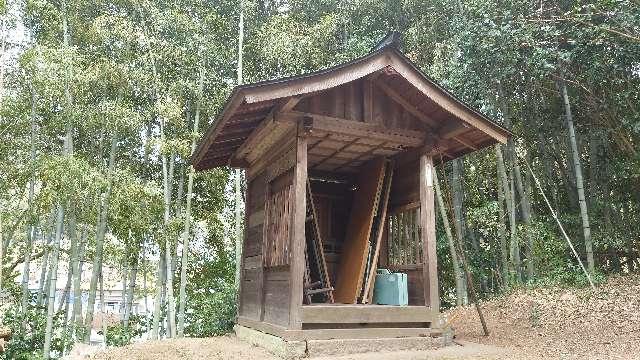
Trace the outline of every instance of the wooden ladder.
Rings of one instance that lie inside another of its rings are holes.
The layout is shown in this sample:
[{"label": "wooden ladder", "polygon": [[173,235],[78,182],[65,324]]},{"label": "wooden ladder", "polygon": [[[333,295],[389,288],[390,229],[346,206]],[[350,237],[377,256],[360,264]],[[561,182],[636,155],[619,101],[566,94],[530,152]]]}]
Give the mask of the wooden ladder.
[{"label": "wooden ladder", "polygon": [[[331,285],[330,279],[328,275],[324,253],[322,240],[319,228],[317,214],[314,203],[309,180],[307,180],[307,203],[306,224],[310,224],[313,229],[310,233],[310,240],[311,244],[305,239],[306,244],[305,249],[305,262],[306,264],[304,282],[304,301],[309,305],[312,301],[312,296],[318,294],[324,294],[327,302],[334,303],[334,298],[333,293],[334,289]],[[317,272],[319,279],[315,281],[312,280],[311,267],[309,256],[309,250],[311,250],[313,257],[313,264]]]}]

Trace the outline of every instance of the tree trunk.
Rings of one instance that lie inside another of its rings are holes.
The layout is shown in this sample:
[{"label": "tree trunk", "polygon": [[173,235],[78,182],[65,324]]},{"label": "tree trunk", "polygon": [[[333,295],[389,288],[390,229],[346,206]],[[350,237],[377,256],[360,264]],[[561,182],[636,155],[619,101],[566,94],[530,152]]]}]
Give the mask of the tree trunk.
[{"label": "tree trunk", "polygon": [[[183,163],[180,167],[179,173],[178,188],[177,195],[175,199],[175,218],[179,220],[182,215],[182,199],[184,195],[185,168],[186,167]],[[171,265],[172,277],[175,277],[175,272],[177,271],[178,245],[182,237],[182,233],[180,232],[177,237],[173,244],[171,261]]]},{"label": "tree trunk", "polygon": [[[512,137],[507,140],[506,155],[503,164],[509,167],[505,172],[505,179],[508,172],[508,184],[505,188],[506,199],[509,212],[509,221],[511,237],[510,248],[511,246],[511,259],[518,281],[522,283],[522,271],[520,257],[520,247],[517,235],[516,212],[516,196],[514,184],[514,177],[522,177],[519,171],[518,162],[516,158],[515,145]],[[498,97],[504,120],[504,125],[507,129],[512,130],[513,126],[503,87],[501,83],[498,83]],[[527,199],[521,191],[520,196],[521,208],[527,206],[528,210],[529,203],[522,205]]]},{"label": "tree trunk", "polygon": [[143,245],[142,250],[142,262],[141,266],[143,271],[143,287],[144,305],[145,313],[149,313],[148,299],[147,284],[146,257],[146,240],[142,240],[145,242]]},{"label": "tree trunk", "polygon": [[456,288],[456,305],[459,306],[467,303],[467,296],[465,282],[465,275],[460,265],[452,232],[445,206],[437,174],[437,171],[433,171],[433,178],[438,206],[443,223],[448,242],[454,272]]},{"label": "tree trunk", "polygon": [[[239,292],[241,275],[241,265],[243,238],[242,225],[243,221],[242,217],[241,200],[241,170],[236,168],[234,179],[234,189],[235,209],[234,213],[235,261],[236,268],[235,271],[236,303],[239,296]],[[243,83],[243,53],[244,31],[244,14],[243,1],[241,0],[240,7],[239,29],[238,36],[238,56],[237,79],[238,86]]]},{"label": "tree trunk", "polygon": [[167,317],[167,337],[173,337],[175,333],[175,329],[176,325],[175,320],[175,302],[173,296],[173,282],[172,259],[172,250],[171,237],[168,232],[168,226],[171,219],[172,178],[173,179],[175,164],[175,154],[171,154],[168,169],[167,168],[167,163],[166,156],[163,157],[164,196],[164,202],[165,208],[164,217],[165,235],[164,233],[165,247],[165,264],[166,268],[165,272],[166,276],[165,286],[166,284]]},{"label": "tree trunk", "polygon": [[100,291],[100,298],[101,320],[101,324],[103,335],[103,348],[105,348],[107,343],[107,330],[106,313],[105,309],[106,307],[104,295],[104,277],[102,271],[99,276],[100,286],[99,293]]},{"label": "tree trunk", "polygon": [[463,210],[464,194],[464,189],[463,189],[461,176],[463,164],[461,159],[456,159],[452,161],[452,179],[451,188],[453,205],[454,219],[454,226],[457,238],[461,239],[461,244],[465,244],[466,234],[466,228]]},{"label": "tree trunk", "polygon": [[[0,75],[0,102],[3,100],[5,91],[4,82],[6,70],[6,64],[5,57],[7,38],[7,19],[8,13],[7,15],[8,9],[2,9],[6,12],[2,18],[1,33],[0,58]],[[5,2],[3,6],[7,7],[7,2]]]},{"label": "tree trunk", "polygon": [[[190,166],[188,178],[186,204],[184,219],[184,225],[181,266],[180,279],[179,304],[177,337],[183,337],[184,333],[184,322],[186,303],[187,265],[188,266],[189,245],[191,234],[190,235],[191,215],[191,204],[193,192],[193,183],[195,171],[194,167]],[[193,154],[197,145],[195,136],[198,132],[199,124],[200,112],[205,72],[204,64],[202,61],[200,65],[197,100],[193,128],[193,132],[194,136],[191,145],[191,154]]]},{"label": "tree trunk", "polygon": [[510,213],[510,235],[511,233],[510,249],[512,261],[517,279],[518,283],[522,283],[523,279],[522,274],[519,240],[517,236],[516,211],[515,202],[515,189],[513,176],[513,172],[509,172],[509,182],[510,186],[509,189],[511,201],[511,205],[509,209]]},{"label": "tree trunk", "polygon": [[[30,292],[28,287],[30,270],[31,255],[33,244],[33,240],[35,233],[35,226],[31,217],[33,209],[33,202],[35,191],[36,172],[33,172],[29,182],[28,205],[28,211],[30,212],[27,223],[27,229],[25,250],[21,285],[22,291],[21,308],[23,312],[27,311],[30,296]],[[30,163],[32,167],[35,167],[36,157],[36,140],[37,134],[36,111],[36,94],[33,86],[31,89],[31,124],[30,147]],[[4,243],[0,239],[0,244]]]},{"label": "tree trunk", "polygon": [[53,323],[55,300],[57,277],[58,263],[60,244],[63,232],[65,210],[63,205],[60,202],[57,206],[56,215],[56,229],[52,252],[52,256],[50,272],[50,278],[48,282],[48,291],[47,318],[45,332],[43,358],[48,360],[50,357],[50,349],[53,332]]},{"label": "tree trunk", "polygon": [[156,281],[156,297],[154,303],[154,307],[152,327],[152,340],[156,340],[160,339],[159,327],[161,319],[161,309],[162,309],[164,282],[163,275],[166,269],[165,264],[165,258],[161,250],[160,258],[158,262],[158,273]]},{"label": "tree trunk", "polygon": [[566,125],[568,130],[568,135],[571,148],[579,204],[583,230],[587,259],[588,272],[593,273],[595,269],[595,265],[593,253],[593,244],[592,242],[588,211],[584,191],[584,186],[579,152],[577,146],[572,114],[566,85],[564,80],[559,80],[558,84],[561,94],[565,112]]},{"label": "tree trunk", "polygon": [[[53,255],[51,269],[51,278],[49,282],[47,312],[47,318],[45,330],[43,357],[46,360],[50,359],[50,349],[53,332],[53,320],[55,300],[59,252],[61,240],[63,233],[65,208],[63,202],[59,201],[56,212],[56,233],[53,246]],[[71,76],[71,70],[68,57],[64,53],[63,57],[64,67],[64,86],[65,104],[63,109],[65,113],[66,123],[66,133],[63,148],[63,155],[73,157],[72,119],[71,106],[72,105],[70,88]],[[63,49],[69,49],[69,41],[68,26],[66,10],[66,1],[63,0],[62,4],[63,22]]]},{"label": "tree trunk", "polygon": [[[2,290],[2,282],[4,263],[4,258],[3,253],[2,246],[0,246],[0,295],[3,291]],[[2,210],[2,205],[0,202],[0,244],[2,244],[4,239],[3,238],[4,234],[3,233],[3,227],[2,223],[3,219],[2,215],[3,209]],[[0,326],[1,324],[1,318],[0,320]]]},{"label": "tree trunk", "polygon": [[[145,268],[146,260],[146,249],[148,237],[147,233],[142,235],[142,243],[139,245],[142,250],[138,249],[138,253],[141,253],[141,259],[137,258],[136,262],[135,271],[132,275],[132,279],[130,285],[130,290],[129,303],[127,308],[128,314],[125,318],[126,326],[128,326],[129,318],[131,314],[131,310],[136,288],[136,278],[140,267],[142,267],[143,275],[143,292],[145,308],[145,313],[149,312],[148,302],[146,277],[147,273]],[[145,183],[148,183],[148,177],[147,172],[149,163],[150,145],[153,121],[150,121],[146,127],[146,134],[143,152],[144,151],[142,167],[140,172]]]},{"label": "tree trunk", "polygon": [[526,252],[527,261],[526,266],[528,279],[533,279],[535,275],[535,266],[533,256],[533,246],[534,248],[533,238],[529,233],[532,220],[530,198],[530,194],[525,186],[518,161],[514,157],[514,171],[516,188],[520,197],[520,207],[522,219],[526,227],[524,234],[525,239],[527,243]]},{"label": "tree trunk", "polygon": [[[511,200],[509,206],[511,237],[511,254],[518,280],[522,282],[522,275],[520,255],[520,248],[516,232],[517,228],[516,219],[516,195],[514,181],[517,185],[518,194],[520,198],[520,207],[523,220],[529,226],[531,222],[529,197],[524,191],[521,174],[515,151],[515,143],[511,137],[507,143],[507,148],[506,163],[510,163],[511,165],[508,171],[510,182],[510,195],[506,198]],[[504,92],[503,85],[498,83],[499,100],[503,115],[504,121],[504,125],[507,129],[512,130],[513,126],[510,114],[510,110]],[[528,271],[531,279],[533,276],[533,261],[527,261]],[[526,231],[524,233],[529,245],[532,240]],[[531,247],[529,246],[527,259],[531,260],[530,254]]]},{"label": "tree trunk", "polygon": [[126,294],[128,286],[127,287],[127,282],[129,274],[128,262],[129,258],[128,257],[130,249],[125,256],[125,259],[123,263],[122,276],[121,281],[122,287],[120,303],[119,309],[120,321],[124,325],[125,314],[126,310],[126,306],[127,294]]},{"label": "tree trunk", "polygon": [[[533,198],[534,194],[532,187],[532,179],[530,174],[528,171],[524,171],[524,192],[529,195],[530,214],[532,219],[536,217],[535,207],[532,204],[534,200]],[[529,151],[526,151],[524,156],[526,163],[531,163],[531,156]],[[535,263],[534,265],[534,274],[535,272]]]},{"label": "tree trunk", "polygon": [[[84,255],[87,238],[87,230],[83,229],[78,247],[78,251],[75,263],[73,265],[73,277],[74,281],[73,288],[73,293],[74,299],[73,303],[71,323],[75,325],[74,332],[83,326],[82,309],[82,290],[81,286],[82,282],[82,272],[84,261]],[[78,338],[78,334],[74,333],[72,338],[77,339]]]},{"label": "tree trunk", "polygon": [[129,320],[131,315],[132,309],[132,305],[134,297],[136,286],[137,275],[138,271],[139,257],[139,250],[137,250],[132,264],[132,268],[130,274],[129,284],[128,289],[126,293],[127,295],[125,305],[124,322],[124,326],[127,327],[129,326]]},{"label": "tree trunk", "polygon": [[[506,213],[507,211],[511,215],[512,201],[508,184],[504,160],[501,147],[498,143],[495,147],[499,183],[498,184],[499,210],[500,222],[503,226],[500,226],[498,230],[501,238],[501,250],[503,265],[503,279],[506,287],[511,282],[510,269],[515,269],[513,262],[513,256],[510,260],[512,261],[507,260],[506,227],[503,227],[506,220]],[[506,204],[506,212],[503,206],[503,199]]]},{"label": "tree trunk", "polygon": [[24,256],[22,273],[21,286],[22,291],[21,298],[21,308],[23,312],[27,311],[31,297],[31,293],[29,289],[29,285],[30,267],[33,244],[34,239],[36,235],[36,224],[29,224],[27,228],[26,247]]},{"label": "tree trunk", "polygon": [[47,273],[45,282],[43,290],[43,307],[46,309],[48,305],[48,297],[51,281],[53,275],[52,271],[53,257],[53,251],[55,239],[55,229],[54,234],[51,238],[51,240],[49,243],[49,262],[48,267],[46,271]]},{"label": "tree trunk", "polygon": [[[39,307],[43,306],[45,293],[46,289],[46,279],[48,272],[48,264],[50,249],[50,244],[53,237],[51,232],[42,238],[45,249],[41,265],[41,271],[39,284],[40,284],[37,296],[36,305]],[[52,215],[55,216],[55,208]]]},{"label": "tree trunk", "polygon": [[111,145],[109,157],[108,172],[108,185],[100,203],[99,216],[96,235],[96,247],[94,257],[92,275],[90,283],[89,292],[85,320],[85,342],[88,343],[91,333],[97,288],[99,277],[102,271],[102,260],[104,241],[107,227],[109,204],[111,195],[113,178],[113,174],[115,170],[115,159],[117,148],[117,135],[113,134],[111,141]]},{"label": "tree trunk", "polygon": [[64,318],[63,322],[66,328],[66,321],[68,317],[69,297],[71,289],[72,279],[73,274],[72,270],[74,265],[75,259],[77,256],[78,246],[76,232],[76,217],[74,213],[74,209],[70,209],[68,216],[69,220],[67,235],[70,241],[70,249],[69,266],[67,272],[67,278],[65,286],[57,312],[61,312],[64,308]]},{"label": "tree trunk", "polygon": [[[173,152],[168,160],[166,154],[162,154],[161,158],[162,164],[163,190],[164,216],[164,250],[163,255],[161,249],[161,258],[159,262],[158,273],[157,291],[154,312],[152,335],[154,339],[158,339],[161,310],[162,297],[163,291],[166,291],[167,308],[166,312],[167,316],[167,337],[175,333],[175,319],[173,316],[175,308],[172,297],[173,287],[171,275],[171,247],[170,238],[167,227],[171,218],[171,213],[172,185],[175,160],[175,155]],[[166,127],[165,118],[160,118],[160,128],[161,142],[164,144]],[[166,277],[166,281],[161,281],[163,272]]]}]

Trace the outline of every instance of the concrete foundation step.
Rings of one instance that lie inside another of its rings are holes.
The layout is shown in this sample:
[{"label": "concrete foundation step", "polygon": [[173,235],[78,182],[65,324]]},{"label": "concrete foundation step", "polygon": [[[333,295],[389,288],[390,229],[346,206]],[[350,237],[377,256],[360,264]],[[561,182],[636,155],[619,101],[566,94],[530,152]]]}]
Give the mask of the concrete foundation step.
[{"label": "concrete foundation step", "polygon": [[338,355],[380,352],[389,352],[410,350],[415,351],[424,351],[433,350],[452,344],[451,331],[443,331],[433,332],[428,336],[385,338],[334,339],[322,340],[303,340],[297,341],[285,340],[279,337],[258,331],[247,327],[237,325],[233,328],[238,338],[253,345],[259,346],[284,359],[296,359]]}]

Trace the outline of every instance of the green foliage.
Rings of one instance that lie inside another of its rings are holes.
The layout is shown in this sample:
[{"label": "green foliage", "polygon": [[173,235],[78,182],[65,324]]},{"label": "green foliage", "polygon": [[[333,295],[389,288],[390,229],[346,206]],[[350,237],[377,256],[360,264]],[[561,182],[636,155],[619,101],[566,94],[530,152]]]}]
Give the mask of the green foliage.
[{"label": "green foliage", "polygon": [[206,337],[222,335],[231,331],[235,322],[236,308],[235,294],[236,290],[232,281],[224,281],[218,280],[215,285],[197,292],[191,292],[189,298],[189,304],[186,313],[186,318],[185,335],[195,337]]},{"label": "green foliage", "polygon": [[540,274],[550,275],[557,271],[563,272],[567,270],[567,264],[572,263],[570,259],[571,255],[570,250],[565,240],[557,231],[556,225],[551,221],[546,221],[538,220],[528,227],[521,226],[518,230],[527,231],[529,235],[533,237],[535,246],[533,252],[535,260],[535,265]]},{"label": "green foliage", "polygon": [[106,342],[107,346],[124,346],[130,344],[134,338],[140,336],[149,330],[149,319],[136,315],[132,315],[129,319],[128,327],[121,323],[107,327],[107,335]]},{"label": "green foliage", "polygon": [[[566,261],[564,266],[558,266],[551,269],[551,271],[545,274],[531,283],[532,286],[539,286],[543,287],[552,286],[575,287],[580,287],[585,288],[590,286],[587,278],[580,266],[575,264],[570,261]],[[596,285],[602,283],[605,279],[604,273],[598,271],[594,274],[590,274],[592,282]]]},{"label": "green foliage", "polygon": [[39,169],[39,178],[48,185],[41,193],[39,198],[47,208],[58,202],[62,202],[71,200],[81,203],[87,201],[99,190],[106,188],[107,184],[106,179],[98,172],[86,161],[80,158],[61,155],[57,156],[43,157],[41,161],[41,165]]},{"label": "green foliage", "polygon": [[191,265],[188,271],[187,296],[187,305],[185,323],[185,334],[194,337],[201,337],[221,335],[230,331],[235,321],[236,309],[236,289],[234,285],[234,274],[235,266],[233,254],[219,245],[212,249],[201,253],[191,260]]},{"label": "green foliage", "polygon": [[[41,353],[44,343],[46,319],[46,311],[43,312],[44,309],[30,306],[26,312],[22,312],[15,304],[4,312],[4,316],[3,323],[11,329],[12,335],[11,339],[8,343],[4,353],[0,354],[2,359],[30,360],[41,359]],[[52,342],[52,353],[61,354],[63,349],[67,348],[73,343],[67,332],[63,332],[59,333],[55,333]],[[62,321],[61,314],[54,315],[54,329],[62,329]]]}]

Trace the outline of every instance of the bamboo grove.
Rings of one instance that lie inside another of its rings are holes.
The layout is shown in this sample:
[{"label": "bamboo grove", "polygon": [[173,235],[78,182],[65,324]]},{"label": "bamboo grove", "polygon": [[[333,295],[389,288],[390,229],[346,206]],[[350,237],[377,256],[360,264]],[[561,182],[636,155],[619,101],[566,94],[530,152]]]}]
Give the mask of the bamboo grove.
[{"label": "bamboo grove", "polygon": [[[516,136],[507,144],[438,167],[438,248],[442,302],[448,306],[466,303],[468,289],[462,268],[467,262],[481,298],[518,286],[551,283],[583,286],[585,279],[531,175],[536,177],[590,273],[597,279],[607,274],[639,271],[640,161],[637,148],[640,135],[640,5],[636,0],[548,1],[543,0],[323,1],[126,1],[30,0],[3,3],[0,76],[0,272],[4,324],[11,324],[15,336],[4,357],[34,355],[57,358],[76,342],[88,342],[92,323],[100,310],[94,308],[108,282],[101,269],[116,268],[124,302],[120,325],[103,329],[114,344],[126,343],[140,331],[150,338],[217,335],[229,329],[234,317],[234,281],[237,229],[241,227],[242,174],[230,170],[194,174],[188,160],[197,140],[210,125],[232,89],[238,82],[251,82],[314,71],[363,55],[389,30],[401,32],[404,52],[426,73],[457,96],[510,129]],[[131,315],[132,299],[145,294],[156,299],[147,319]],[[28,289],[31,270],[39,269],[39,289]]]}]

